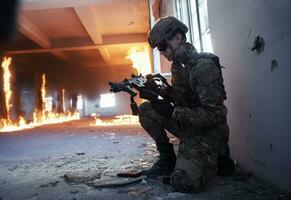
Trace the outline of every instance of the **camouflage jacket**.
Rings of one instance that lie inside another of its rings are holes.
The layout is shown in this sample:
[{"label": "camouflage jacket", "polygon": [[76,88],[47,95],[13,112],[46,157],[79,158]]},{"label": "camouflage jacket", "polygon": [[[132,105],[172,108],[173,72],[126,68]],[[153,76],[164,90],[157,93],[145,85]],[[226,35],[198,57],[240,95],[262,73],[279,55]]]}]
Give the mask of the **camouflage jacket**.
[{"label": "camouflage jacket", "polygon": [[227,110],[223,102],[226,98],[222,75],[218,57],[212,54],[197,53],[196,49],[190,44],[186,42],[186,48],[185,55],[178,59],[180,61],[174,60],[171,68],[173,93],[176,105],[182,107],[183,121],[191,124],[196,127],[207,127],[226,122],[226,118]]}]

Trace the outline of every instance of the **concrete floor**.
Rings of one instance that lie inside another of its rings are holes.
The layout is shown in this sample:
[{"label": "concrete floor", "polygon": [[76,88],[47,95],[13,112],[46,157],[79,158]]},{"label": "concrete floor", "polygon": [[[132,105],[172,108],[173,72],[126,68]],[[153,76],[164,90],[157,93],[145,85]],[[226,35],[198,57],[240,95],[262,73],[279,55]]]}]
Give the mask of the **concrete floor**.
[{"label": "concrete floor", "polygon": [[[161,180],[145,179],[140,183],[135,183],[128,186],[113,188],[97,188],[81,183],[65,182],[64,175],[70,173],[91,173],[99,174],[102,178],[113,179],[117,179],[116,174],[121,171],[134,170],[138,170],[149,167],[157,158],[157,153],[152,140],[145,133],[140,126],[96,127],[89,126],[94,121],[87,119],[60,124],[43,126],[36,129],[0,134],[0,200],[12,200],[23,199],[27,200],[46,199],[120,199],[155,199],[159,200],[164,199],[194,199],[198,200],[207,199],[215,199],[219,200],[228,199],[268,199],[272,200],[287,199],[291,199],[288,195],[261,181],[252,176],[247,177],[240,174],[232,177],[224,178],[217,178],[208,185],[204,192],[197,194],[185,194],[174,192],[169,185],[164,185]],[[176,144],[179,142],[172,137],[172,143]]]}]

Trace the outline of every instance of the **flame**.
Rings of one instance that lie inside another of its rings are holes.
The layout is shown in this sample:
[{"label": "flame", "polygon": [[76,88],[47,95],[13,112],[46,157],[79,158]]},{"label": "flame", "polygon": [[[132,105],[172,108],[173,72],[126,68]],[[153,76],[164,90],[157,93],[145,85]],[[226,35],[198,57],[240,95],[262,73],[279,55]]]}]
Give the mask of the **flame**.
[{"label": "flame", "polygon": [[65,89],[62,90],[62,99],[63,113],[57,113],[50,111],[46,110],[46,103],[47,105],[46,96],[47,93],[46,88],[46,78],[45,74],[42,75],[41,94],[42,108],[41,112],[34,111],[33,116],[33,122],[28,123],[23,116],[19,116],[19,120],[13,120],[10,118],[10,114],[12,106],[10,102],[12,95],[11,87],[10,84],[11,74],[9,70],[9,66],[11,62],[11,58],[4,58],[2,63],[3,73],[3,88],[5,100],[5,106],[7,113],[7,117],[3,119],[0,118],[0,132],[7,132],[20,130],[33,128],[39,126],[47,124],[51,124],[60,123],[68,121],[80,119],[80,114],[77,112],[65,112]]},{"label": "flame", "polygon": [[[42,76],[41,99],[42,103],[42,109],[41,116],[39,116],[37,111],[36,110],[33,114],[33,122],[35,126],[41,126],[39,125],[49,124],[60,123],[68,121],[75,120],[80,118],[80,114],[77,112],[70,113],[72,112],[64,113],[66,112],[61,113],[57,113],[47,109],[46,106],[47,102],[46,97],[47,92],[46,89],[46,77],[44,73]],[[64,107],[64,88],[62,91],[62,103]]]},{"label": "flame", "polygon": [[62,109],[64,113],[65,111],[65,89],[62,89],[62,101],[61,99],[62,103]]},{"label": "flame", "polygon": [[130,59],[132,62],[132,67],[138,70],[139,75],[140,73],[144,75],[152,73],[151,66],[150,58],[150,54],[148,45],[142,45],[144,46],[136,47],[131,47],[127,54],[126,59]]},{"label": "flame", "polygon": [[94,113],[91,116],[95,119],[95,123],[90,125],[93,126],[111,126],[128,125],[139,125],[139,120],[138,116],[128,115],[123,115],[115,116],[115,119],[105,121],[100,119],[99,116]]},{"label": "flame", "polygon": [[9,58],[4,57],[4,61],[2,62],[3,76],[3,88],[5,96],[5,106],[7,114],[7,118],[9,121],[9,114],[11,110],[12,106],[10,103],[11,98],[12,94],[10,82],[11,76],[11,74],[9,70],[9,65],[11,64],[11,60],[10,56]]},{"label": "flame", "polygon": [[43,112],[45,111],[46,105],[46,77],[44,73],[42,76],[42,81],[41,94],[42,108]]}]

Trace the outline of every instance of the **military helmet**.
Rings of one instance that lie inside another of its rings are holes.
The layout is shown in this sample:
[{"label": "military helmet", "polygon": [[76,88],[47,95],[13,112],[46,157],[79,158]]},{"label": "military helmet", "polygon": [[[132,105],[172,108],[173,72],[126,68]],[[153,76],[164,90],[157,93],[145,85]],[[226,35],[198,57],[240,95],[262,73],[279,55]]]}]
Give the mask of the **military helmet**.
[{"label": "military helmet", "polygon": [[160,42],[166,39],[169,39],[173,34],[175,32],[178,30],[183,31],[181,32],[187,33],[188,29],[186,25],[174,17],[172,16],[167,16],[169,17],[164,17],[159,19],[150,32],[149,36],[148,41],[151,47],[153,48],[157,47]]}]

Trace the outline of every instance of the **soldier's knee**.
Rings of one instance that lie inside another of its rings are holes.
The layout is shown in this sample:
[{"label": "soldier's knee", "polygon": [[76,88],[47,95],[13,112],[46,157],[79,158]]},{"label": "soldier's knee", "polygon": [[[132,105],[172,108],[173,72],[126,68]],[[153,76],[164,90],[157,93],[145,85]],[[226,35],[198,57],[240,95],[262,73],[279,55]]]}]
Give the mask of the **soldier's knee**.
[{"label": "soldier's knee", "polygon": [[171,176],[171,184],[174,189],[178,192],[188,193],[195,192],[200,192],[202,189],[203,185],[204,185],[202,180],[201,177],[191,177],[185,170],[175,169]]},{"label": "soldier's knee", "polygon": [[139,121],[142,126],[143,127],[147,129],[151,127],[152,121],[152,115],[150,114],[151,108],[152,110],[150,103],[151,102],[146,102],[142,103],[139,107]]},{"label": "soldier's knee", "polygon": [[148,101],[144,102],[143,103],[139,105],[139,115],[143,115],[142,116],[144,115],[151,110],[152,110],[152,107],[150,102]]}]

